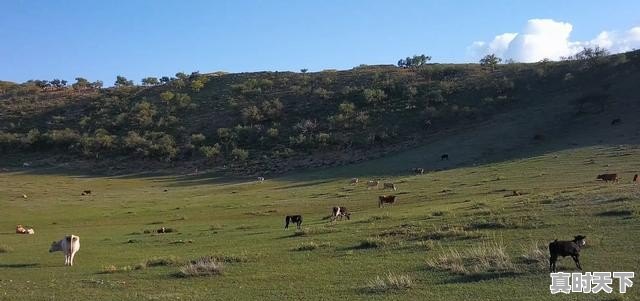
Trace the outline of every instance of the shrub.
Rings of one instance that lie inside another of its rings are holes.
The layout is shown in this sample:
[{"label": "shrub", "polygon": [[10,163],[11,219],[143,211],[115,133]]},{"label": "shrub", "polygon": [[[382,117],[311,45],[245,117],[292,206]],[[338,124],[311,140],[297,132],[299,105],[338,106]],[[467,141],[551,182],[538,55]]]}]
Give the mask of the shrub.
[{"label": "shrub", "polygon": [[529,247],[523,246],[523,253],[520,257],[520,260],[524,263],[528,265],[532,265],[538,269],[546,270],[548,268],[549,258],[549,254],[548,247],[544,244],[537,242],[533,242]]},{"label": "shrub", "polygon": [[243,161],[247,160],[249,155],[248,151],[240,148],[235,148],[231,151],[231,155],[233,159],[233,160],[242,162]]},{"label": "shrub", "polygon": [[194,277],[211,276],[220,275],[223,273],[224,265],[222,262],[218,262],[214,259],[210,257],[203,257],[182,266],[177,274],[178,277]]}]

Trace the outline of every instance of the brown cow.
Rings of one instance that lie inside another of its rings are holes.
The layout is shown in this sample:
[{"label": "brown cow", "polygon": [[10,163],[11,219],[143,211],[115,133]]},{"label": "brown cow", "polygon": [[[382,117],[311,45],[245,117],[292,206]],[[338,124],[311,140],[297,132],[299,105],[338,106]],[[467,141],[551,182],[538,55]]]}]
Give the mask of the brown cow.
[{"label": "brown cow", "polygon": [[600,179],[604,181],[605,182],[616,182],[618,181],[618,177],[617,174],[613,173],[615,174],[601,174],[597,176],[597,179]]},{"label": "brown cow", "polygon": [[386,202],[387,205],[388,204],[394,204],[397,198],[395,195],[383,195],[379,196],[379,208],[382,208]]}]

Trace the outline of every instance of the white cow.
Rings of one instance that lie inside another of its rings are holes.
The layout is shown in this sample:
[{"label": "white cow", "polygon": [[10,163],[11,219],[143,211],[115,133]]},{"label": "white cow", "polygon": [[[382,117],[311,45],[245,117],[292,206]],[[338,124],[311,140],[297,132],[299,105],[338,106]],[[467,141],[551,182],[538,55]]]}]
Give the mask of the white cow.
[{"label": "white cow", "polygon": [[76,253],[80,247],[80,240],[79,236],[71,235],[67,235],[65,238],[57,242],[52,242],[49,252],[53,252],[60,251],[64,252],[65,258],[65,265],[72,266],[74,258]]}]

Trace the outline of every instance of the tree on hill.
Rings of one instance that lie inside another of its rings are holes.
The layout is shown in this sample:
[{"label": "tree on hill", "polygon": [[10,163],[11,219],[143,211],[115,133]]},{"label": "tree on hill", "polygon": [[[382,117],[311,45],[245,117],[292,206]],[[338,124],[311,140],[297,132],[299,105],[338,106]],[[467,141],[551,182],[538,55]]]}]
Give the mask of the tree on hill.
[{"label": "tree on hill", "polygon": [[489,54],[480,59],[480,64],[481,66],[489,68],[493,71],[495,70],[497,66],[502,60],[502,59],[498,57],[494,54]]},{"label": "tree on hill", "polygon": [[421,55],[415,55],[412,57],[408,57],[405,59],[400,59],[397,64],[400,67],[406,68],[413,67],[418,67],[424,65],[429,61],[431,60],[431,56],[427,56],[423,54]]},{"label": "tree on hill", "polygon": [[77,90],[85,89],[90,87],[90,82],[86,79],[81,77],[77,77],[76,79],[75,77],[76,83],[72,84],[72,87]]},{"label": "tree on hill", "polygon": [[164,76],[160,78],[160,83],[165,84],[171,81],[171,80],[168,76]]},{"label": "tree on hill", "polygon": [[126,77],[118,75],[116,78],[116,80],[114,85],[117,87],[127,87],[132,86],[134,85],[132,80],[128,80]]},{"label": "tree on hill", "polygon": [[155,77],[146,77],[141,80],[143,86],[152,86],[159,85],[160,83],[160,81]]}]

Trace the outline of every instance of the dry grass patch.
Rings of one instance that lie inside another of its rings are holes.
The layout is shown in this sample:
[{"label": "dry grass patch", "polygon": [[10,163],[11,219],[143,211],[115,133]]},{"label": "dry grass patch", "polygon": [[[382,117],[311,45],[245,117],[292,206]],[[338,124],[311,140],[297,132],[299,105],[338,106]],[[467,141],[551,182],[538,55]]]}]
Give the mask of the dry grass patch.
[{"label": "dry grass patch", "polygon": [[13,250],[10,246],[3,244],[1,245],[0,246],[0,253],[5,253],[12,252]]},{"label": "dry grass patch", "polygon": [[310,251],[315,250],[321,248],[330,246],[330,244],[326,242],[321,243],[317,243],[313,241],[309,241],[311,242],[303,242],[293,249],[295,251]]},{"label": "dry grass patch", "polygon": [[519,272],[518,268],[513,262],[511,258],[506,252],[505,247],[501,244],[493,242],[467,248],[461,251],[452,249],[443,252],[435,258],[427,261],[427,267],[438,270],[446,271],[460,275],[477,275],[499,273],[514,273]]},{"label": "dry grass patch", "polygon": [[207,256],[195,260],[181,267],[176,275],[178,277],[186,278],[187,277],[196,277],[209,276],[222,275],[224,268],[224,263],[215,260],[214,258]]},{"label": "dry grass patch", "polygon": [[374,293],[382,293],[390,291],[406,290],[413,286],[413,282],[412,278],[408,275],[400,275],[389,272],[384,277],[377,276],[373,279],[368,281],[365,287],[366,291]]},{"label": "dry grass patch", "polygon": [[545,270],[548,268],[549,260],[549,252],[548,247],[543,243],[538,242],[534,242],[529,246],[523,246],[523,254],[519,258],[522,262],[537,270]]},{"label": "dry grass patch", "polygon": [[293,236],[309,236],[322,234],[333,233],[338,231],[338,229],[332,227],[322,226],[320,227],[312,227],[304,228],[300,230],[296,230],[296,232],[294,232]]},{"label": "dry grass patch", "polygon": [[148,259],[144,262],[141,264],[145,267],[169,266],[179,265],[181,261],[175,256],[166,256],[164,257],[155,257]]}]

